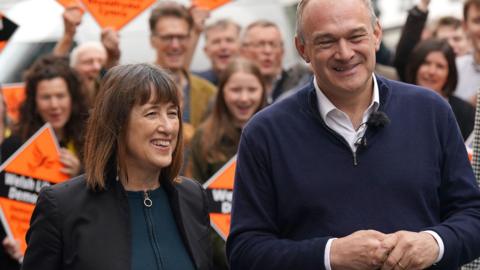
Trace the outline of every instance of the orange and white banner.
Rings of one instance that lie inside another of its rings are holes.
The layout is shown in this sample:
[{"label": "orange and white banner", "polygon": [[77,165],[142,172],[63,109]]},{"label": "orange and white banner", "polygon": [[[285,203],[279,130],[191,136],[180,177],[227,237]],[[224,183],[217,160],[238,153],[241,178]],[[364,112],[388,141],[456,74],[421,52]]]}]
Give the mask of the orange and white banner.
[{"label": "orange and white banner", "polygon": [[218,8],[223,5],[233,2],[232,0],[193,0],[192,3],[195,6],[209,10],[212,10]]},{"label": "orange and white banner", "polygon": [[7,160],[0,167],[0,206],[3,211],[4,217],[8,226],[5,231],[10,231],[14,238],[21,241],[21,246],[23,253],[26,248],[25,238],[29,225],[31,216],[41,188],[67,180],[69,176],[61,172],[62,165],[59,158],[59,146],[51,126],[47,123],[38,131]]},{"label": "orange and white banner", "polygon": [[106,28],[109,27],[115,30],[119,30],[136,17],[155,2],[155,0],[137,0],[133,1],[129,0],[81,0],[84,6],[91,14],[102,28]]},{"label": "orange and white banner", "polygon": [[232,202],[233,189],[236,164],[236,155],[226,164],[202,186],[206,189],[209,200],[209,206],[211,225],[222,238],[226,239],[230,231],[230,226]]}]

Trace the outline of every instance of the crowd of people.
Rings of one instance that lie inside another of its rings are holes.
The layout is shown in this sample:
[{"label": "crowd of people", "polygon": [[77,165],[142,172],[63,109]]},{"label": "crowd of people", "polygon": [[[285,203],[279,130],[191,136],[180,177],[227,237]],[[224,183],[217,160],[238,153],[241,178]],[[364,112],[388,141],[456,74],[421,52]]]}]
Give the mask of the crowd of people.
[{"label": "crowd of people", "polygon": [[[41,190],[32,218],[24,257],[17,242],[7,237],[1,228],[0,269],[299,269],[456,269],[480,256],[480,193],[463,145],[474,130],[476,93],[480,85],[480,0],[465,0],[463,19],[447,16],[427,23],[430,0],[422,0],[410,10],[396,49],[390,51],[382,44],[382,30],[370,0],[301,0],[298,7],[295,44],[303,62],[287,68],[283,63],[285,40],[278,25],[268,20],[257,20],[244,27],[231,19],[222,19],[206,24],[209,13],[196,7],[188,8],[176,2],[161,1],[152,8],[149,19],[150,41],[156,56],[149,64],[119,65],[121,54],[119,33],[109,28],[102,30],[100,40],[74,45],[76,29],[81,24],[83,13],[80,6],[67,7],[63,13],[64,33],[50,54],[41,56],[25,72],[26,98],[20,109],[17,123],[6,118],[5,102],[0,102],[1,162],[5,161],[46,122],[50,123],[59,142],[62,171],[74,179]],[[238,152],[231,232],[227,243],[210,229],[207,196],[199,183],[204,183]],[[211,64],[209,69],[191,71],[191,61],[201,34],[205,37],[205,52]]]}]

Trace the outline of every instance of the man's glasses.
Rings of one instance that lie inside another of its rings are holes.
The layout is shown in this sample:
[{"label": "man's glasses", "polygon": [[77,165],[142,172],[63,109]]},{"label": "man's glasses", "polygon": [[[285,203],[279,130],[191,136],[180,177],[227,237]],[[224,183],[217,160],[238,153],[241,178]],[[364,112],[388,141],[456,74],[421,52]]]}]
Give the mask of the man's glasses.
[{"label": "man's glasses", "polygon": [[180,43],[184,43],[185,42],[189,39],[190,35],[188,34],[170,34],[164,35],[158,34],[154,34],[154,36],[158,38],[161,42],[166,43],[171,43],[175,40],[176,40]]}]

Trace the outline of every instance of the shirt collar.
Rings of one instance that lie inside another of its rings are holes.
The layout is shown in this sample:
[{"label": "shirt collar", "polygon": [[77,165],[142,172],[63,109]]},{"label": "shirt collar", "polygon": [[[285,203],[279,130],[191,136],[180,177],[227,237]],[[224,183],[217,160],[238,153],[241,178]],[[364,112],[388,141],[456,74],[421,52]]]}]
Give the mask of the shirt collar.
[{"label": "shirt collar", "polygon": [[[318,106],[319,111],[322,118],[325,121],[328,114],[335,110],[339,110],[324,94],[319,87],[315,75],[313,82],[317,96]],[[373,95],[372,100],[367,110],[374,109],[371,111],[376,111],[380,105],[379,92],[377,80],[374,74],[372,72],[373,82]]]}]

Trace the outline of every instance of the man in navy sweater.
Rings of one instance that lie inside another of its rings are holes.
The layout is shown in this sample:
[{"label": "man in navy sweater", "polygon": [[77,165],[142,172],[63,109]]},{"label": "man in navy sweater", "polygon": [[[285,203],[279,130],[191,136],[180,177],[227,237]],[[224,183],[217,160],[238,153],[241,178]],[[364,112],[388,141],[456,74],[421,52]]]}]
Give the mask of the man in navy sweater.
[{"label": "man in navy sweater", "polygon": [[297,35],[295,41],[298,51],[305,61],[311,64],[314,71],[314,80],[300,91],[258,113],[243,130],[238,156],[234,193],[231,230],[227,243],[227,253],[232,269],[399,269],[456,269],[480,255],[480,196],[459,130],[449,105],[436,93],[415,86],[388,80],[374,75],[375,53],[379,47],[382,32],[369,0],[302,0],[297,10]]}]

